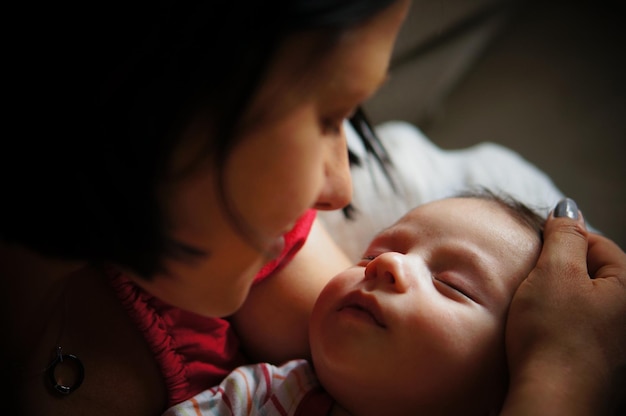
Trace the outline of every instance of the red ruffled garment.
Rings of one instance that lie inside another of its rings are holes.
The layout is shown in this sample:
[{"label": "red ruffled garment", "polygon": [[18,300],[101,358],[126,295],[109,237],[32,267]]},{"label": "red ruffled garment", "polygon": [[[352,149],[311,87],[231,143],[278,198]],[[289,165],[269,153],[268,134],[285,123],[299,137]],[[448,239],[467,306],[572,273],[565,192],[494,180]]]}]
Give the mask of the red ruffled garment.
[{"label": "red ruffled garment", "polygon": [[[169,305],[146,292],[136,285],[126,276],[118,271],[110,271],[111,283],[121,302],[149,344],[161,369],[169,394],[168,407],[186,400],[206,389],[218,384],[231,371],[238,366],[245,364],[245,360],[239,349],[239,341],[229,322],[220,318],[206,318]],[[309,210],[298,221],[295,226],[285,237],[285,247],[280,256],[264,266],[255,278],[255,284],[268,277],[288,263],[305,242],[315,218],[315,210]]]}]

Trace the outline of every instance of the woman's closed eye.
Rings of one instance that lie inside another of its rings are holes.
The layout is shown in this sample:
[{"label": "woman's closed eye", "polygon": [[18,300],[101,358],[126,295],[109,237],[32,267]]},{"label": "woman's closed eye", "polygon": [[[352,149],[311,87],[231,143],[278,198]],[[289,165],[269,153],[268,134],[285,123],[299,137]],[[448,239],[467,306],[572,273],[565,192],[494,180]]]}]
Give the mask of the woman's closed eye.
[{"label": "woman's closed eye", "polygon": [[343,126],[345,121],[351,118],[355,113],[354,108],[353,110],[339,114],[334,115],[336,116],[323,117],[321,120],[321,128],[322,134],[330,136],[340,136],[343,132]]},{"label": "woman's closed eye", "polygon": [[335,119],[329,118],[325,118],[327,119],[322,119],[321,124],[322,125],[321,130],[323,135],[328,136],[338,136],[342,134],[343,130],[343,123],[346,118]]}]

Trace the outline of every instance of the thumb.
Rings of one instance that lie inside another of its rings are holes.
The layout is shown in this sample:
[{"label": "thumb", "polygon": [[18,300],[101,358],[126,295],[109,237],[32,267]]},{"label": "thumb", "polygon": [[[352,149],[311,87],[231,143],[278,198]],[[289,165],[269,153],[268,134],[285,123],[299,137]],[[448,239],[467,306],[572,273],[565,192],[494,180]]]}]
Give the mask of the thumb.
[{"label": "thumb", "polygon": [[589,278],[587,267],[588,234],[582,214],[578,209],[577,204],[572,199],[564,198],[556,206],[554,210],[547,219],[544,230],[544,244],[536,266],[536,271],[545,273],[552,278],[560,279]]}]

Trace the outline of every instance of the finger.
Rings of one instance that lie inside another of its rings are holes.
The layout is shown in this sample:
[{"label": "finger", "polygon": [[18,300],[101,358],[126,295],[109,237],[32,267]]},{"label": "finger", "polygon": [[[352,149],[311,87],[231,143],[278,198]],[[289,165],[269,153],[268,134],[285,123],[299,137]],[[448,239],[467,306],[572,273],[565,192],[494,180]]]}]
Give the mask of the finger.
[{"label": "finger", "polygon": [[588,242],[589,244],[587,261],[589,273],[592,278],[599,278],[616,277],[624,282],[622,283],[626,286],[626,253],[616,244],[607,238],[590,232]]},{"label": "finger", "polygon": [[550,275],[565,278],[571,278],[571,276],[587,276],[587,232],[582,215],[573,200],[567,198],[560,201],[547,220],[544,229],[544,244],[535,269],[546,272]]}]

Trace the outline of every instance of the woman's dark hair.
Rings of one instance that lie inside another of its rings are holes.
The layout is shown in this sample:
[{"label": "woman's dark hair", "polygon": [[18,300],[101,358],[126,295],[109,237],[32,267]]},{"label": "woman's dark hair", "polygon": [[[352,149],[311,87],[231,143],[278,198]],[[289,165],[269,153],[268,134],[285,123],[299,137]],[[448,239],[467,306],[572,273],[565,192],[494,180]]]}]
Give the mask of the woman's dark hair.
[{"label": "woman's dark hair", "polygon": [[[130,268],[146,278],[160,269],[162,257],[176,253],[176,244],[168,237],[168,222],[156,190],[165,178],[170,158],[190,120],[206,113],[215,124],[215,132],[207,141],[205,151],[219,167],[235,143],[235,129],[262,80],[278,46],[293,32],[321,29],[329,38],[388,6],[394,0],[314,0],[234,1],[230,0],[122,2],[84,2],[23,12],[24,21],[17,24],[27,34],[5,57],[13,84],[10,119],[15,125],[3,139],[3,207],[0,216],[0,238],[7,242],[22,244],[45,255],[100,263],[113,262]],[[332,40],[324,48],[332,48]]]}]

